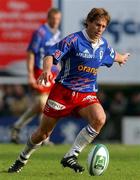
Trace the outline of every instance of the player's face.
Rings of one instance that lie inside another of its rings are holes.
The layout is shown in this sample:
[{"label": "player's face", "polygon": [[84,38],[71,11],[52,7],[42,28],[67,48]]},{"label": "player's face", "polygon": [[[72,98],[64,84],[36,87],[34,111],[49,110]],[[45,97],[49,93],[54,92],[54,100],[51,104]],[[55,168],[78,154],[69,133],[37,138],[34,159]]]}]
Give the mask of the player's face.
[{"label": "player's face", "polygon": [[102,18],[99,19],[92,22],[88,22],[87,25],[88,23],[87,31],[90,36],[90,38],[95,39],[100,39],[100,38],[105,30],[107,25],[107,23],[106,19]]},{"label": "player's face", "polygon": [[51,28],[53,29],[57,29],[59,27],[61,20],[61,13],[54,13],[56,14],[51,14],[51,15],[48,19],[48,23]]}]

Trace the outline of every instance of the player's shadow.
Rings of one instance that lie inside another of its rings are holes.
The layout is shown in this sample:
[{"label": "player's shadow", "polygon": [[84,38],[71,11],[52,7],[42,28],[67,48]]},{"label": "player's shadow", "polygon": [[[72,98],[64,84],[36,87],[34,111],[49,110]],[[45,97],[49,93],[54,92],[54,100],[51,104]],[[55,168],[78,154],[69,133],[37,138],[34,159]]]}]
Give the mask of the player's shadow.
[{"label": "player's shadow", "polygon": [[8,173],[8,171],[6,170],[2,170],[1,169],[0,174],[4,173]]}]

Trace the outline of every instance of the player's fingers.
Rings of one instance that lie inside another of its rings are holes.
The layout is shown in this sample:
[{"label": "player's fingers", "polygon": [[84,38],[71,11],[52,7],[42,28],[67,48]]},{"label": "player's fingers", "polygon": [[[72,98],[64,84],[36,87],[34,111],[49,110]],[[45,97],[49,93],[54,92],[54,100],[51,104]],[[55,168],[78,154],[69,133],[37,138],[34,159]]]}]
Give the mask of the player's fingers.
[{"label": "player's fingers", "polygon": [[126,65],[126,60],[122,61],[124,62],[119,63],[120,67],[122,67],[125,63]]},{"label": "player's fingers", "polygon": [[47,84],[50,80],[51,76],[50,78],[50,74],[45,74],[44,79],[44,84],[47,85]]},{"label": "player's fingers", "polygon": [[43,76],[42,75],[38,78],[37,83],[39,85],[41,85],[43,80]]},{"label": "player's fingers", "polygon": [[49,78],[49,81],[52,81],[53,77],[53,75],[51,73],[48,78]]},{"label": "player's fingers", "polygon": [[128,57],[127,56],[124,60],[124,62],[128,61]]},{"label": "player's fingers", "polygon": [[42,80],[40,79],[38,79],[37,82],[38,85],[41,85],[42,84]]},{"label": "player's fingers", "polygon": [[126,53],[125,57],[127,58],[125,58],[127,61],[130,55],[130,53]]},{"label": "player's fingers", "polygon": [[48,79],[48,77],[44,78],[44,84],[47,85]]},{"label": "player's fingers", "polygon": [[119,65],[121,68],[123,64],[121,63],[119,63]]}]

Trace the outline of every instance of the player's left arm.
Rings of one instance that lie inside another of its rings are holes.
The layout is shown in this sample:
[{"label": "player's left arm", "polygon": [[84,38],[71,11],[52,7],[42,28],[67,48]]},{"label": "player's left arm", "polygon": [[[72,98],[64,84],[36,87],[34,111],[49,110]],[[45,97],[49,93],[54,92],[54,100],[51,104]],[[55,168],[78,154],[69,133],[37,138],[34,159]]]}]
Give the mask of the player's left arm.
[{"label": "player's left arm", "polygon": [[121,65],[125,64],[127,61],[130,55],[130,53],[121,54],[117,52],[115,54],[115,59],[113,60]]}]

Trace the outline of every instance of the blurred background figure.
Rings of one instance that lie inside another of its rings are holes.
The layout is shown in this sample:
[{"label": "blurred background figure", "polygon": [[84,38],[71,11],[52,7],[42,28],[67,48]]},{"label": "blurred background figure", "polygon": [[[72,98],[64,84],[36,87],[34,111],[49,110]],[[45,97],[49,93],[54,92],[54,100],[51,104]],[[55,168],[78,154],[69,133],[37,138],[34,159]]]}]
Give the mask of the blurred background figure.
[{"label": "blurred background figure", "polygon": [[[47,15],[47,22],[39,27],[33,34],[29,45],[27,51],[27,59],[28,81],[31,88],[35,90],[34,92],[34,96],[33,101],[28,109],[14,124],[11,133],[11,142],[17,143],[21,143],[20,142],[19,134],[21,129],[22,128],[30,122],[36,115],[41,114],[42,110],[44,106],[49,93],[54,83],[54,79],[55,79],[59,71],[59,67],[57,66],[53,66],[52,69],[53,79],[50,80],[45,86],[41,86],[37,85],[37,80],[40,75],[42,72],[43,60],[44,54],[49,48],[60,40],[60,30],[58,29],[61,21],[61,13],[58,8],[53,8],[51,9],[50,9]],[[14,91],[16,94],[15,98],[17,98],[13,106],[12,104],[12,112],[17,114],[23,113],[22,108],[23,107],[27,107],[24,95],[22,98],[23,92],[23,91],[20,86],[15,86]],[[49,142],[48,140],[45,142]]]},{"label": "blurred background figure", "polygon": [[140,92],[139,91],[134,93],[133,93],[131,97],[130,98],[128,105],[127,112],[126,114],[130,116],[140,116]]},{"label": "blurred background figure", "polygon": [[9,107],[11,112],[13,116],[18,117],[28,108],[29,104],[29,97],[26,93],[24,88],[22,88],[24,87],[20,85],[17,85],[13,86],[13,92],[14,92],[13,96],[13,100]]},{"label": "blurred background figure", "polygon": [[109,110],[110,106],[110,99],[106,92],[102,90],[103,91],[99,91],[97,94],[98,98],[104,109],[106,114],[106,119],[107,121],[104,127],[103,126],[103,130],[102,132],[99,136],[100,141],[101,140],[105,140],[109,139],[112,135],[112,125],[111,127],[112,123],[110,121],[110,114]]},{"label": "blurred background figure", "polygon": [[108,112],[109,112],[110,101],[108,96],[107,95],[104,91],[100,91],[100,93],[99,91],[97,95],[98,97],[100,102],[104,108],[105,111],[107,116],[109,116]]},{"label": "blurred background figure", "polygon": [[7,115],[12,115],[11,108],[14,103],[15,98],[14,97],[14,86],[12,85],[6,85],[4,89],[4,97],[3,97],[5,105],[4,105],[7,112]]},{"label": "blurred background figure", "polygon": [[113,130],[114,132],[112,136],[112,139],[115,139],[120,141],[121,139],[121,123],[122,119],[126,112],[127,105],[127,101],[123,93],[119,91],[115,93],[112,101],[110,105],[110,117],[111,117],[110,121],[113,121],[113,127],[114,125]]},{"label": "blurred background figure", "polygon": [[5,108],[4,97],[5,93],[4,92],[4,86],[2,85],[0,85],[0,117],[1,117],[7,114],[7,109]]}]

